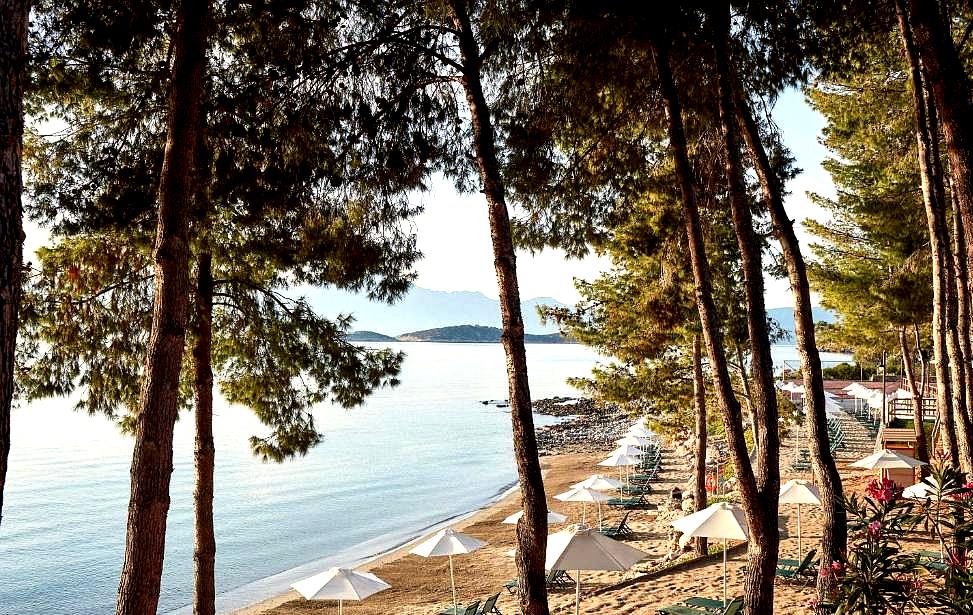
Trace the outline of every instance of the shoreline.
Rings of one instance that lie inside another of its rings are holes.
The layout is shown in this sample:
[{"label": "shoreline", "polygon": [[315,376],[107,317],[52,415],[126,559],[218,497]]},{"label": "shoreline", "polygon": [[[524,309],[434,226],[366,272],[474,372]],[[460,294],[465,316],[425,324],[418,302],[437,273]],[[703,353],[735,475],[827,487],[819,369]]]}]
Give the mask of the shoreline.
[{"label": "shoreline", "polygon": [[[516,482],[479,508],[443,520],[421,530],[421,533],[397,545],[374,554],[362,556],[349,567],[362,571],[369,571],[405,556],[411,547],[432,534],[446,527],[451,527],[460,531],[490,516],[494,510],[504,505],[505,501],[517,493],[518,486]],[[229,611],[225,615],[260,615],[289,601],[302,599],[296,590],[290,589],[285,592],[244,607]],[[542,472],[546,470],[541,459]]]},{"label": "shoreline", "polygon": [[[563,421],[536,429],[542,472],[545,478],[558,458],[581,452],[601,451],[604,438],[592,438],[591,428],[604,433],[605,438],[611,433],[623,431],[627,416],[615,407],[599,407],[586,398],[571,398],[556,397],[534,400],[534,414],[562,417]],[[514,498],[519,492],[519,481],[515,479],[480,507],[442,520],[419,530],[409,538],[376,553],[351,558],[340,565],[364,571],[370,571],[403,558],[414,545],[443,528],[450,527],[460,531],[478,523],[515,504]],[[294,589],[282,592],[248,605],[218,612],[227,615],[261,615],[285,603],[302,598]],[[284,575],[314,563],[305,564],[230,590],[226,594]],[[581,411],[577,414],[570,414],[557,408],[571,407]],[[576,405],[562,403],[566,400],[576,400]],[[182,608],[174,613],[182,613]]]}]

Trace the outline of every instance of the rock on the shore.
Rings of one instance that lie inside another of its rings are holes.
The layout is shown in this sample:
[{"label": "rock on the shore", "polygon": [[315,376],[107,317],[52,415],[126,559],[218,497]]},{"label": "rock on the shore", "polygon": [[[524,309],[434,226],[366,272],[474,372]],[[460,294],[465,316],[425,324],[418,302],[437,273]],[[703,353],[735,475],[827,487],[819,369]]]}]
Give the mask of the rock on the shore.
[{"label": "rock on the shore", "polygon": [[614,440],[620,438],[631,422],[631,418],[614,404],[602,404],[586,398],[573,398],[555,397],[555,398],[536,400],[533,405],[536,413],[554,416],[570,417],[568,420],[537,430],[538,449],[541,456],[572,452],[607,451],[615,447]]}]

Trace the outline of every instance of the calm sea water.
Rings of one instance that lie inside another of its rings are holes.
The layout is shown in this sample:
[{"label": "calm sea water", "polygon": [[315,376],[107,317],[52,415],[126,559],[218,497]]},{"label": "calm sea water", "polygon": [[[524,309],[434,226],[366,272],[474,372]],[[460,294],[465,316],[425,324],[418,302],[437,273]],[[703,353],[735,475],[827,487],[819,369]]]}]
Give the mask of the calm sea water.
[{"label": "calm sea water", "polygon": [[[323,406],[314,413],[326,440],[304,458],[281,464],[262,463],[251,456],[246,438],[262,428],[247,410],[216,400],[215,430],[217,443],[216,510],[218,610],[225,612],[284,591],[291,582],[335,564],[350,565],[409,540],[427,528],[487,504],[516,481],[512,455],[509,415],[505,410],[479,404],[481,400],[507,397],[502,346],[495,344],[393,343],[408,353],[399,387],[374,394],[364,406],[350,411]],[[73,413],[67,400],[50,400],[14,410],[13,440],[0,541],[0,615],[112,613],[124,544],[131,444],[107,419]],[[160,613],[188,612],[192,583],[192,419],[187,416],[177,424],[172,495]],[[566,377],[587,374],[598,355],[579,345],[528,345],[531,390],[535,398],[575,394],[564,382]],[[774,351],[781,361],[797,356],[782,346]],[[553,420],[537,416],[538,425]]]}]

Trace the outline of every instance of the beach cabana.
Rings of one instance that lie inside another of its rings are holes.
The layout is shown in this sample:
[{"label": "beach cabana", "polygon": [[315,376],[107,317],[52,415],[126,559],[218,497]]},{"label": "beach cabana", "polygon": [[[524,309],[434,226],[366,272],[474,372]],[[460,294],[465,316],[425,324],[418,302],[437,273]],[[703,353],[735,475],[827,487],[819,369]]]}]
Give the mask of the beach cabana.
[{"label": "beach cabana", "polygon": [[684,547],[692,537],[704,537],[721,539],[723,547],[723,604],[727,604],[727,539],[746,541],[750,538],[748,528],[744,512],[739,506],[725,502],[720,502],[710,506],[705,509],[672,522],[671,525],[677,530],[683,533],[680,543]]},{"label": "beach cabana", "polygon": [[343,601],[348,600],[360,601],[391,586],[387,583],[373,574],[349,569],[335,567],[326,571],[294,583],[291,587],[298,591],[303,597],[309,600],[337,600],[339,604],[339,615],[343,612]]},{"label": "beach cabana", "polygon": [[545,568],[549,570],[576,570],[576,594],[575,615],[579,614],[581,578],[581,570],[626,571],[649,554],[623,543],[607,537],[583,524],[569,526],[569,527],[548,537]]},{"label": "beach cabana", "polygon": [[425,557],[449,556],[449,563],[451,587],[452,591],[453,613],[457,613],[457,602],[453,562],[453,555],[458,555],[470,553],[483,547],[488,543],[468,535],[457,532],[451,528],[446,528],[438,532],[412,549],[410,553]]}]

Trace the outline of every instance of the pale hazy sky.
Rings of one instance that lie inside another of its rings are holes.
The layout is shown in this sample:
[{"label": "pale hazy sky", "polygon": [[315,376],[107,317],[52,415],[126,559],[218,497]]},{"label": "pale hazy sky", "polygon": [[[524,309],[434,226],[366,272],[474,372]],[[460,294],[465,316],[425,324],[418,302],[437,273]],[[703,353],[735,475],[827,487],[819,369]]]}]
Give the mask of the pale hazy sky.
[{"label": "pale hazy sky", "polygon": [[[465,290],[478,291],[492,298],[498,297],[485,203],[481,194],[458,195],[448,182],[438,182],[433,190],[419,197],[426,210],[414,221],[420,247],[425,256],[419,263],[417,285],[429,289],[450,291]],[[833,194],[830,176],[820,166],[828,151],[817,141],[824,119],[806,104],[801,93],[793,90],[784,94],[774,111],[774,117],[784,136],[785,143],[792,151],[804,172],[788,185],[791,194],[786,201],[789,214],[798,222],[808,217],[818,218],[824,215],[808,201],[805,192],[812,191]],[[590,257],[582,260],[566,259],[561,251],[549,249],[535,255],[520,251],[517,261],[521,295],[524,299],[539,297],[553,297],[568,304],[579,299],[573,283],[574,278],[592,279],[608,266],[607,258]],[[767,279],[767,307],[791,306],[791,298],[786,280]],[[47,233],[26,222],[25,260],[33,259],[33,251],[47,239]],[[807,236],[799,229],[802,247],[806,247]]]},{"label": "pale hazy sky", "polygon": [[[418,286],[438,290],[476,290],[492,298],[498,297],[485,203],[482,195],[458,195],[446,183],[420,198],[426,209],[416,222],[420,248],[426,256],[418,265]],[[819,218],[825,214],[808,201],[805,192],[810,191],[831,195],[833,190],[829,174],[819,165],[828,152],[817,140],[825,120],[807,105],[800,91],[789,90],[779,101],[774,111],[774,118],[783,133],[785,142],[804,172],[788,185],[791,194],[785,202],[791,219]],[[591,279],[609,265],[607,259],[592,257],[581,260],[567,260],[559,250],[545,250],[537,256],[520,251],[517,263],[522,298],[549,296],[571,304],[579,298],[572,282],[575,277]],[[787,281],[767,279],[767,307],[791,306],[791,297]],[[799,227],[799,236],[806,249],[807,237]]]}]

